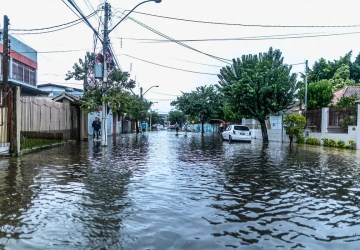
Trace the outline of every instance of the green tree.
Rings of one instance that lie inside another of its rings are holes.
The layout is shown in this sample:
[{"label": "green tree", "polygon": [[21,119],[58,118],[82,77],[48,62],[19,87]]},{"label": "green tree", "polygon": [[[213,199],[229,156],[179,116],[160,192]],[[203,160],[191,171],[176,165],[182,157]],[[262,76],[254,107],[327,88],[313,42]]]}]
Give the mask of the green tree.
[{"label": "green tree", "polygon": [[347,65],[342,64],[339,68],[338,67],[334,75],[330,81],[332,83],[333,87],[333,91],[339,90],[340,89],[346,86],[351,86],[355,85],[355,81],[351,79],[350,78],[350,67]]},{"label": "green tree", "polygon": [[358,98],[356,94],[353,94],[355,95],[341,97],[339,101],[336,103],[335,108],[339,109],[339,112],[341,112],[341,121],[340,119],[339,124],[342,128],[346,129],[349,125],[356,125],[357,123],[357,114],[356,116],[357,108],[357,103]]},{"label": "green tree", "polygon": [[351,67],[351,61],[352,51],[350,51],[342,57],[339,58],[339,60],[330,61],[326,61],[324,58],[320,58],[319,60],[315,62],[312,68],[309,72],[308,79],[309,82],[313,82],[323,80],[329,80],[333,78],[335,73],[341,66],[346,65],[350,67]]},{"label": "green tree", "polygon": [[179,124],[183,124],[185,122],[186,118],[187,117],[183,114],[184,113],[178,110],[173,110],[171,111],[170,111],[168,115],[169,115],[168,119],[170,123],[170,124],[174,124],[178,123]]},{"label": "green tree", "polygon": [[212,118],[223,118],[223,99],[221,95],[214,86],[210,86],[201,86],[196,88],[196,90],[189,93],[184,93],[175,101],[171,102],[171,105],[174,106],[185,114],[193,118],[197,118],[200,120],[202,133],[204,133],[204,124]]},{"label": "green tree", "polygon": [[218,76],[220,80],[218,87],[224,93],[225,102],[229,104],[234,112],[238,113],[241,117],[257,119],[260,124],[264,143],[268,141],[268,136],[265,121],[269,118],[270,114],[276,114],[291,107],[294,102],[294,96],[296,89],[296,74],[290,74],[291,66],[284,64],[282,54],[279,50],[275,50],[271,48],[267,52],[256,55],[243,55],[241,58],[233,59],[233,65],[222,68]]},{"label": "green tree", "polygon": [[143,121],[147,120],[147,110],[149,110],[152,104],[152,103],[136,95],[132,95],[128,101],[130,101],[129,102],[127,106],[128,114],[130,118],[136,121],[136,133],[140,133],[139,126],[139,121]]},{"label": "green tree", "polygon": [[286,133],[289,137],[290,141],[290,145],[292,144],[293,140],[294,137],[298,139],[301,137],[301,134],[304,130],[306,123],[306,119],[303,115],[295,113],[294,114],[290,114],[284,117],[283,123]]},{"label": "green tree", "polygon": [[319,109],[323,107],[328,107],[331,102],[333,97],[332,84],[329,80],[321,80],[319,81],[310,83],[308,86],[308,96],[307,109],[312,110]]},{"label": "green tree", "polygon": [[[114,68],[109,72],[106,88],[104,88],[101,82],[93,77],[94,75],[95,55],[94,53],[86,52],[85,60],[79,59],[79,62],[74,64],[71,71],[67,72],[65,80],[75,79],[76,80],[86,80],[84,95],[81,99],[83,109],[89,112],[97,111],[103,100],[111,105],[108,106],[116,113],[121,113],[121,110],[127,109],[125,105],[126,104],[130,94],[128,91],[135,87],[136,84],[134,80],[130,79],[130,74],[125,71],[121,71],[120,69]],[[107,95],[102,95],[104,91]]]}]

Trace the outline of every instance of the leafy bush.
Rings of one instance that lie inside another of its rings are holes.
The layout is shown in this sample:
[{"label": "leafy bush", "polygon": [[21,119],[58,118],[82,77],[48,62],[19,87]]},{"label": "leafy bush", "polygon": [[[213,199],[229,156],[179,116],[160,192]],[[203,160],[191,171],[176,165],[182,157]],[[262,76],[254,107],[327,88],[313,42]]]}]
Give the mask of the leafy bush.
[{"label": "leafy bush", "polygon": [[349,140],[349,145],[350,149],[356,149],[356,142],[353,140]]},{"label": "leafy bush", "polygon": [[290,145],[292,142],[294,137],[295,138],[296,138],[298,142],[304,128],[306,124],[306,119],[303,115],[297,113],[286,115],[283,122],[286,133],[289,136],[290,140]]},{"label": "leafy bush", "polygon": [[337,145],[336,141],[333,139],[329,139],[329,145],[327,146],[332,147],[336,147]]},{"label": "leafy bush", "polygon": [[321,145],[320,140],[316,138],[312,137],[308,137],[305,142],[306,144],[313,145]]},{"label": "leafy bush", "polygon": [[297,143],[302,144],[304,144],[305,143],[305,139],[304,135],[299,135],[297,138]]},{"label": "leafy bush", "polygon": [[329,146],[329,139],[327,138],[323,138],[321,139],[323,142],[323,146]]},{"label": "leafy bush", "polygon": [[336,145],[337,143],[337,147],[341,148],[345,148],[345,142],[341,140],[337,140]]}]

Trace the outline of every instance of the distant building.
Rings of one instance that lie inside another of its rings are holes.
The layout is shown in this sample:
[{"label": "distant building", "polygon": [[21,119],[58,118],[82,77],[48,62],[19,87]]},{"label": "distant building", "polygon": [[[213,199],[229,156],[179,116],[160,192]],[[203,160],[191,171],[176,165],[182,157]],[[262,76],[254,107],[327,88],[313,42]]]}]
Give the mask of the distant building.
[{"label": "distant building", "polygon": [[357,96],[357,99],[360,99],[360,86],[346,86],[340,89],[335,92],[334,93],[333,97],[332,104],[336,105],[337,103],[341,98],[342,97],[349,97],[354,95]]},{"label": "distant building", "polygon": [[[10,57],[8,77],[8,81],[9,85],[21,86],[21,96],[34,96],[47,95],[47,92],[42,91],[37,88],[37,71],[38,67],[37,58],[37,51],[13,37],[9,35],[10,45]],[[3,69],[2,65],[3,61],[3,41],[0,35],[0,83],[3,79]]]},{"label": "distant building", "polygon": [[60,85],[49,83],[45,84],[38,85],[38,89],[48,92],[50,97],[55,97],[64,93],[70,94],[70,95],[78,97],[82,97],[83,95],[83,89],[70,87]]}]

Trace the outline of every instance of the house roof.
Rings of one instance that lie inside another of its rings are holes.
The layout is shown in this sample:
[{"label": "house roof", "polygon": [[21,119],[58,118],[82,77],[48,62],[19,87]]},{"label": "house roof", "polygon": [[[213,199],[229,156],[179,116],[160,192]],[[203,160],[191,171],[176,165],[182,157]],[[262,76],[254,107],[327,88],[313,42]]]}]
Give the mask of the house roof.
[{"label": "house roof", "polygon": [[21,95],[24,96],[30,95],[31,96],[46,96],[50,93],[47,91],[41,90],[37,88],[37,87],[22,83],[13,80],[9,80],[8,83],[11,86],[20,86],[21,90]]},{"label": "house roof", "polygon": [[70,88],[74,90],[74,91],[78,91],[82,92],[83,90],[84,89],[78,88],[70,87],[57,84],[49,83],[45,83],[47,84],[39,84],[38,87],[57,87],[65,89],[63,90]]},{"label": "house roof", "polygon": [[71,104],[73,104],[79,106],[81,105],[80,98],[80,97],[69,94],[65,92],[60,95],[53,98],[54,101],[61,102],[62,102],[64,98],[65,99],[69,100]]},{"label": "house roof", "polygon": [[344,88],[337,90],[339,91],[334,92],[332,103],[335,104],[339,101],[341,97],[349,97],[355,95],[358,97],[356,98],[360,98],[360,86],[345,86]]}]

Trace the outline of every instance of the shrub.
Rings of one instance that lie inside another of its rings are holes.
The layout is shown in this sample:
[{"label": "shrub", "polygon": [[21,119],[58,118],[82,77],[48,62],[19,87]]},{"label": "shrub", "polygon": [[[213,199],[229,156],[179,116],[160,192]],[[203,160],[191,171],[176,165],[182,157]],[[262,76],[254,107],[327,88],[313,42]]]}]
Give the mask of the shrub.
[{"label": "shrub", "polygon": [[349,148],[352,149],[356,149],[356,144],[354,140],[349,140]]},{"label": "shrub", "polygon": [[303,135],[299,135],[297,138],[297,143],[302,144],[306,143],[305,142],[305,137]]},{"label": "shrub", "polygon": [[308,137],[305,142],[306,144],[313,145],[321,145],[320,140],[316,138],[312,137]]},{"label": "shrub", "polygon": [[329,145],[327,146],[332,147],[336,147],[337,145],[336,141],[333,139],[329,139]]},{"label": "shrub", "polygon": [[303,115],[295,113],[294,114],[290,114],[286,116],[285,117],[283,123],[286,133],[289,137],[290,141],[290,144],[292,144],[293,138],[296,138],[298,142],[302,132],[303,131],[306,124],[306,119]]},{"label": "shrub", "polygon": [[327,138],[323,138],[321,139],[323,142],[323,146],[329,146],[329,139]]},{"label": "shrub", "polygon": [[345,142],[341,140],[337,140],[336,145],[337,143],[337,147],[341,148],[345,148]]}]

